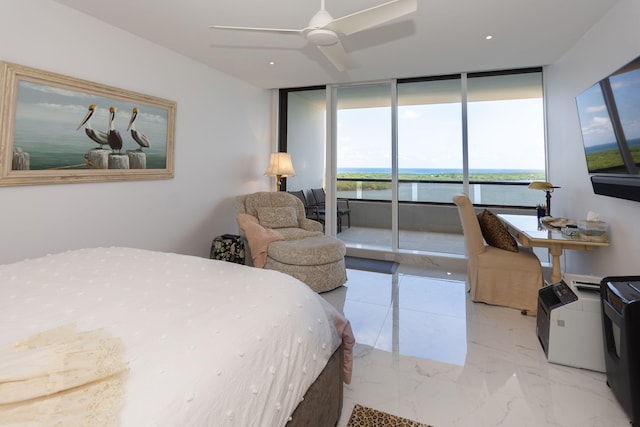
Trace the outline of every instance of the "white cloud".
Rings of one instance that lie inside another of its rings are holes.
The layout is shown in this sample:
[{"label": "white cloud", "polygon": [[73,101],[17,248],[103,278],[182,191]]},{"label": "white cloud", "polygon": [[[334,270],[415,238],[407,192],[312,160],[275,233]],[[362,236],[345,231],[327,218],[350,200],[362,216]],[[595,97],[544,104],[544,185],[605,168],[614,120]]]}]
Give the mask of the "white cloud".
[{"label": "white cloud", "polygon": [[589,113],[600,113],[598,112],[606,111],[606,106],[603,104],[599,105],[597,105],[588,107],[586,110]]},{"label": "white cloud", "polygon": [[402,109],[401,113],[400,114],[400,119],[404,119],[408,120],[417,119],[421,117],[421,114],[415,110],[411,109]]}]

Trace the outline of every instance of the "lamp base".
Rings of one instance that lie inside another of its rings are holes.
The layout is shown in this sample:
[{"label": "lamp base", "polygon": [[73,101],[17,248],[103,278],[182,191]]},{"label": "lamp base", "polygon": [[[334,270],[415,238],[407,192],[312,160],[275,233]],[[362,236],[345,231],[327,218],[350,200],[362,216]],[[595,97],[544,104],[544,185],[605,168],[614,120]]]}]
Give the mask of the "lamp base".
[{"label": "lamp base", "polygon": [[550,190],[546,190],[546,214],[547,216],[551,216],[550,206],[551,200],[551,192]]}]

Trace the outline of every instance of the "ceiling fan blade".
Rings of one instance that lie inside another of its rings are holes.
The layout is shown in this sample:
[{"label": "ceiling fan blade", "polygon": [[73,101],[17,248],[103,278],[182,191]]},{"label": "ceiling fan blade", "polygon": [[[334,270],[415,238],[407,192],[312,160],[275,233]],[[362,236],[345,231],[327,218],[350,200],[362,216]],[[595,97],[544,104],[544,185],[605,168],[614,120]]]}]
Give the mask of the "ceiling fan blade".
[{"label": "ceiling fan blade", "polygon": [[411,13],[417,11],[417,0],[394,0],[383,4],[333,20],[332,22],[325,27],[339,32],[343,34],[348,35],[379,25]]},{"label": "ceiling fan blade", "polygon": [[343,44],[339,41],[333,45],[327,46],[318,46],[318,48],[332,63],[338,71],[344,71],[353,67],[352,62],[344,49]]},{"label": "ceiling fan blade", "polygon": [[281,33],[288,34],[302,34],[304,30],[288,29],[269,28],[249,27],[227,26],[215,25],[211,25],[210,28],[214,29],[231,30],[240,31],[263,32]]}]

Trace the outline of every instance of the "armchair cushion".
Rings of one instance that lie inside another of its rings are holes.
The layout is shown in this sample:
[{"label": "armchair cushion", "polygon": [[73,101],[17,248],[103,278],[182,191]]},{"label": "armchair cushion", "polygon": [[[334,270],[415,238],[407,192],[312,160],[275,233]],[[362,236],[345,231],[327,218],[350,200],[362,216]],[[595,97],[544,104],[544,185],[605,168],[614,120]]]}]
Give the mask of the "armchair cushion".
[{"label": "armchair cushion", "polygon": [[276,230],[283,236],[285,240],[297,240],[306,238],[311,237],[324,235],[321,231],[313,231],[301,228],[293,227],[289,228],[280,228]]},{"label": "armchair cushion", "polygon": [[297,214],[295,207],[289,206],[283,206],[281,207],[261,207],[257,208],[258,220],[263,227],[274,228],[274,229],[283,228],[298,227],[299,225]]},{"label": "armchair cushion", "polygon": [[494,215],[491,211],[484,209],[483,212],[478,215],[478,220],[482,234],[488,245],[501,249],[513,252],[519,252],[518,244],[498,217]]},{"label": "armchair cushion", "polygon": [[300,223],[300,228],[310,232],[323,234],[323,225],[319,222],[315,220],[307,218],[301,218],[299,219]]}]

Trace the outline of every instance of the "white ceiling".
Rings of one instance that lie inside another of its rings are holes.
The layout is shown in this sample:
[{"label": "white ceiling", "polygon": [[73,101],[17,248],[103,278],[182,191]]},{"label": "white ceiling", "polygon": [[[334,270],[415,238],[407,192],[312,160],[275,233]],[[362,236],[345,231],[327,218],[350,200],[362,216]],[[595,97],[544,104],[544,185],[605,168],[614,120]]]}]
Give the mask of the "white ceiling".
[{"label": "white ceiling", "polygon": [[[287,28],[303,28],[320,7],[320,0],[54,0],[59,3],[85,13],[259,87],[264,88],[281,88],[436,75],[463,72],[486,71],[552,64],[577,42],[618,0],[418,0],[418,12],[384,25],[343,38],[344,47],[357,67],[339,73],[315,47],[296,35],[249,33],[209,29],[211,24],[243,26]],[[336,18],[383,3],[388,0],[326,0],[326,9]],[[485,40],[486,35],[493,35],[493,40]],[[272,59],[276,65],[267,64]]]}]

